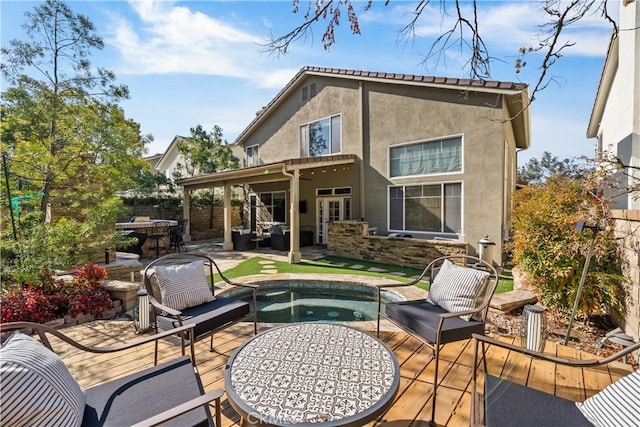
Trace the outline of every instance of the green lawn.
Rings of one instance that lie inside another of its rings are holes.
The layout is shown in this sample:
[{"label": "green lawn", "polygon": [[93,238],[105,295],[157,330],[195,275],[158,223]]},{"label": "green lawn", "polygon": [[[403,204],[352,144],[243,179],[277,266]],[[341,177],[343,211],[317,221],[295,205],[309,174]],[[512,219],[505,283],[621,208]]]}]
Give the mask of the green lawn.
[{"label": "green lawn", "polygon": [[[403,282],[410,282],[412,277],[420,275],[423,270],[409,267],[402,267],[338,257],[329,256],[316,261],[306,261],[296,264],[290,264],[286,262],[274,261],[259,257],[254,257],[244,261],[229,270],[225,271],[225,275],[229,278],[234,278],[258,274],[263,270],[264,266],[261,262],[270,261],[279,273],[339,274],[348,274],[386,278]],[[510,271],[504,271],[498,286],[496,293],[502,293],[513,289],[513,282]],[[427,282],[421,282],[417,285],[427,291],[429,286]],[[404,276],[399,276],[393,273],[404,273]],[[216,281],[221,280],[217,276]]]}]

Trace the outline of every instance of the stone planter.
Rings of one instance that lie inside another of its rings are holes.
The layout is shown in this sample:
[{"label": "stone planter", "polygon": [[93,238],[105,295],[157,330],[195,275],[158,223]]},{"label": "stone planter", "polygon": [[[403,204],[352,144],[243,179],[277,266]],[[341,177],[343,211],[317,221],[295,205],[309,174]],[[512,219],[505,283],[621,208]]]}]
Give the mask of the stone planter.
[{"label": "stone planter", "polygon": [[58,318],[45,323],[44,324],[53,328],[59,328],[65,325],[65,319],[63,318]]},{"label": "stone planter", "polygon": [[94,316],[90,314],[80,314],[79,316],[73,317],[69,315],[66,315],[64,319],[65,323],[65,325],[71,326],[72,325],[76,325],[93,321],[94,320]]}]

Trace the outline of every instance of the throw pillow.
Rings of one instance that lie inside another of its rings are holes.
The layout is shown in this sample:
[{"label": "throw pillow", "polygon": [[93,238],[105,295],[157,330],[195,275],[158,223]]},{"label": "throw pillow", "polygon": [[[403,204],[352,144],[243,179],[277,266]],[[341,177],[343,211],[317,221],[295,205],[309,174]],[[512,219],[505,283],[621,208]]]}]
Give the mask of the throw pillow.
[{"label": "throw pillow", "polygon": [[204,270],[204,264],[202,260],[198,260],[187,264],[164,266],[158,266],[155,268],[158,286],[160,290],[162,304],[174,309],[178,310],[199,305],[204,303],[213,301],[215,299],[208,284]]},{"label": "throw pillow", "polygon": [[582,403],[577,402],[576,405],[588,421],[598,427],[603,426],[640,426],[640,369],[621,378],[598,393],[587,399]]},{"label": "throw pillow", "polygon": [[[449,312],[460,312],[475,308],[476,304],[476,296],[483,286],[490,273],[475,269],[456,265],[447,259],[445,259],[429,290],[427,301],[432,304],[437,305]],[[460,316],[465,320],[469,320],[471,316]]]},{"label": "throw pillow", "polygon": [[0,350],[0,396],[0,408],[3,426],[81,426],[86,400],[85,393],[70,373],[59,356],[31,337],[15,331]]}]

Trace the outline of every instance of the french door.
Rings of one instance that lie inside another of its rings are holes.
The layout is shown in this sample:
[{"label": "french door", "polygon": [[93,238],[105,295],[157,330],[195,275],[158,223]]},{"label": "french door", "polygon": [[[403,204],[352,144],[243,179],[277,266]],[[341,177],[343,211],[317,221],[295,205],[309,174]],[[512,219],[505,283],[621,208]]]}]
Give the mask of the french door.
[{"label": "french door", "polygon": [[327,224],[331,221],[337,221],[345,219],[344,198],[338,197],[317,198],[317,243],[325,245],[327,244]]}]

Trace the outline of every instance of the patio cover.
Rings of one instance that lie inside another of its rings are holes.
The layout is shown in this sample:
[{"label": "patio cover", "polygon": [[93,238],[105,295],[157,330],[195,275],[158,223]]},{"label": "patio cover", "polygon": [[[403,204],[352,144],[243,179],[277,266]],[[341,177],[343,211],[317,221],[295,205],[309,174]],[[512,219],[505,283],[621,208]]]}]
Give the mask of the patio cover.
[{"label": "patio cover", "polygon": [[[292,159],[250,167],[199,175],[175,181],[177,184],[183,186],[184,198],[184,218],[190,218],[190,192],[197,189],[217,187],[224,187],[224,239],[223,248],[228,251],[233,247],[231,235],[231,187],[235,185],[248,185],[284,181],[289,181],[290,198],[289,203],[291,238],[289,257],[289,263],[297,263],[301,261],[301,255],[299,245],[299,191],[300,171],[311,169],[349,164],[355,164],[356,155],[333,155],[312,158]],[[190,240],[190,227],[191,221],[189,221],[185,235],[186,240]]]}]

